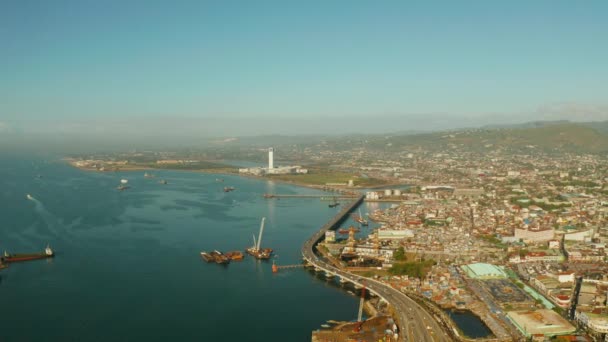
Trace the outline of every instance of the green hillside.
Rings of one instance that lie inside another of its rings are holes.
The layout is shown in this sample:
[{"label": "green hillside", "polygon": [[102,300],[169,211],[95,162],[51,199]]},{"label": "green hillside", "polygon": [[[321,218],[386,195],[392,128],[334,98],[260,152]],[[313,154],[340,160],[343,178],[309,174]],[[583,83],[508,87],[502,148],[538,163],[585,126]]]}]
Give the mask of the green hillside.
[{"label": "green hillside", "polygon": [[342,139],[337,139],[331,142],[332,147],[363,147],[393,151],[414,150],[420,148],[439,151],[459,147],[481,152],[500,148],[515,152],[538,151],[557,153],[561,152],[580,153],[608,153],[608,133],[589,125],[570,123],[557,123],[549,125],[542,125],[532,128],[473,129],[410,135],[361,136],[357,139],[352,137],[346,141]]}]

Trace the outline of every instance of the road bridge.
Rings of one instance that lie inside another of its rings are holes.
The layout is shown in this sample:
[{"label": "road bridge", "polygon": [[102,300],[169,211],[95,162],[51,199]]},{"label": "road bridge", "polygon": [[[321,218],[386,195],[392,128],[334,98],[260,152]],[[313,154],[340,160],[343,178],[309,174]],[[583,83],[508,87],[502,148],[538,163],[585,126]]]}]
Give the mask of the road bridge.
[{"label": "road bridge", "polygon": [[364,197],[360,196],[348,204],[328,222],[302,245],[302,254],[305,261],[313,266],[317,271],[324,272],[328,275],[339,277],[341,283],[348,281],[357,286],[365,286],[369,292],[379,297],[394,308],[397,321],[400,331],[400,341],[431,342],[452,340],[441,327],[432,315],[426,311],[417,303],[403,293],[386,284],[380,282],[373,279],[361,277],[336,267],[317,256],[314,251],[316,244],[324,238],[325,232],[331,229],[335,229],[341,222],[347,218],[349,213],[363,202]]}]

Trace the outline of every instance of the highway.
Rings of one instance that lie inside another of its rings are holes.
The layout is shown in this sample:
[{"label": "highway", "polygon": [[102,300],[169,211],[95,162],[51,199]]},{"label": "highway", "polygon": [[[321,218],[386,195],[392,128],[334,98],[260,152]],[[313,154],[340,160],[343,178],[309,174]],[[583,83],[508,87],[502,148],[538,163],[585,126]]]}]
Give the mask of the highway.
[{"label": "highway", "polygon": [[451,341],[451,339],[432,316],[417,303],[403,293],[393,288],[389,285],[379,282],[373,279],[358,276],[337,268],[321,259],[314,252],[314,245],[323,238],[326,231],[332,228],[342,220],[345,215],[346,215],[362,202],[363,198],[362,196],[356,200],[343,208],[338,214],[318,231],[308,240],[302,245],[302,254],[305,260],[316,267],[358,285],[365,285],[370,292],[380,297],[388,303],[391,304],[395,311],[399,330],[400,341],[430,342],[443,341]]}]

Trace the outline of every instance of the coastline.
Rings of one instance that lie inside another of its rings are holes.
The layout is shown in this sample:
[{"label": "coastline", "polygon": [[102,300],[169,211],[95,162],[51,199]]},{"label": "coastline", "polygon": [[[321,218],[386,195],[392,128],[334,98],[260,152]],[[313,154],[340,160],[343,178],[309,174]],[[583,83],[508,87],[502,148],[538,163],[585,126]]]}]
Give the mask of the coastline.
[{"label": "coastline", "polygon": [[[169,168],[158,168],[135,165],[126,167],[123,165],[117,166],[113,169],[109,170],[101,170],[97,168],[77,165],[77,160],[66,157],[61,159],[71,166],[77,169],[90,172],[108,173],[113,172],[147,171],[152,170],[157,170],[177,171],[209,174],[231,176],[236,176],[245,178],[270,181],[285,184],[311,189],[320,190],[328,189],[328,186],[283,180],[249,174],[243,174],[236,172],[229,172],[224,169],[191,169]],[[333,187],[332,189],[347,191],[350,190],[360,192],[361,189],[368,189],[361,187],[354,187],[350,188],[346,187]]]}]

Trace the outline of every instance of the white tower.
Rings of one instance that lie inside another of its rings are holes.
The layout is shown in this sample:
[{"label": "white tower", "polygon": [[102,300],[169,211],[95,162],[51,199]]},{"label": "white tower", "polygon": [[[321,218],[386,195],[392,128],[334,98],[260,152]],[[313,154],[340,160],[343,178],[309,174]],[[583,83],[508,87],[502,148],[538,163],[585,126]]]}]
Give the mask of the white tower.
[{"label": "white tower", "polygon": [[273,169],[274,168],[273,155],[273,151],[274,151],[272,147],[268,149],[268,167],[269,169]]}]

